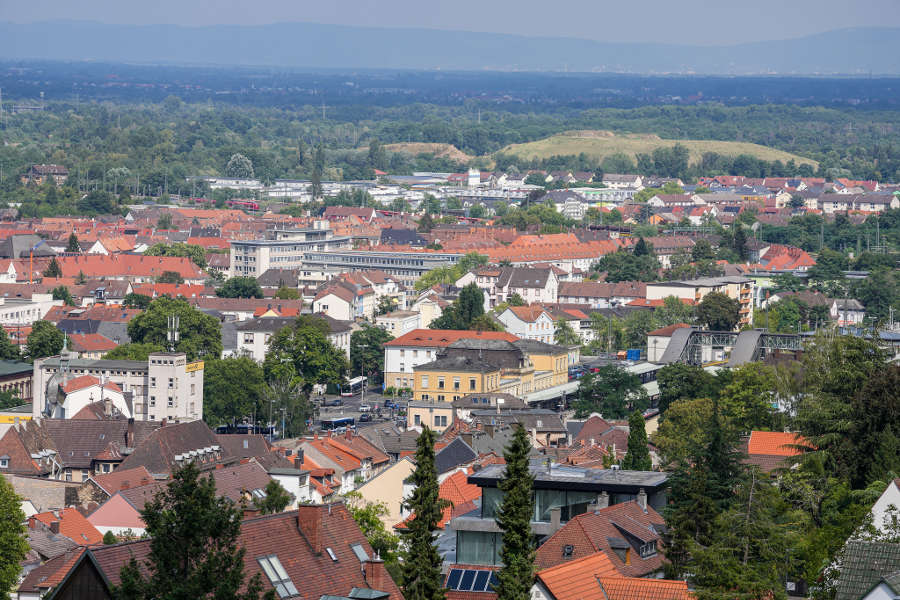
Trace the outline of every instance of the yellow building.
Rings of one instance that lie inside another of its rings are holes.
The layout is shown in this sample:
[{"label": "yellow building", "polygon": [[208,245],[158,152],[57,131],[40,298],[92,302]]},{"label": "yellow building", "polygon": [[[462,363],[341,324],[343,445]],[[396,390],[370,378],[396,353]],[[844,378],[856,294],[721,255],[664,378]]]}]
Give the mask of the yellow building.
[{"label": "yellow building", "polygon": [[502,340],[462,339],[441,350],[435,360],[415,367],[413,382],[413,398],[418,401],[451,402],[467,395],[482,393],[504,393],[519,397],[568,382],[568,351],[565,347],[548,344],[532,340],[517,340],[513,342]]}]

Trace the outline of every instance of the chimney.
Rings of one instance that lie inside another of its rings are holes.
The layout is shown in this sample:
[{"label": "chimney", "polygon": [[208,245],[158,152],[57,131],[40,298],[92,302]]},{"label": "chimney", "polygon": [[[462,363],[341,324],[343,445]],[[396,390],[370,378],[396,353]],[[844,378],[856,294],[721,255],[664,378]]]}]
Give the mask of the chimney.
[{"label": "chimney", "polygon": [[298,447],[295,451],[294,462],[297,467],[301,468],[304,461],[304,453],[303,449]]},{"label": "chimney", "polygon": [[647,494],[644,488],[640,488],[640,489],[636,497],[636,501],[643,511],[645,513],[647,513]]},{"label": "chimney", "polygon": [[55,520],[50,523],[50,529],[51,533],[55,534],[59,534],[60,532],[60,522],[59,520]]},{"label": "chimney", "polygon": [[297,510],[297,525],[300,532],[307,541],[315,554],[318,555],[322,553],[322,520],[320,512],[320,507],[315,505],[300,505]]},{"label": "chimney", "polygon": [[261,512],[259,509],[245,506],[243,509],[242,519],[246,519],[255,517],[260,516]]},{"label": "chimney", "polygon": [[469,432],[460,433],[460,437],[467,445],[472,446],[473,440],[473,434],[470,432]]},{"label": "chimney", "polygon": [[388,577],[387,571],[382,560],[376,557],[368,560],[364,563],[363,572],[365,580],[370,589],[381,591],[385,591],[388,587],[387,583]]},{"label": "chimney", "polygon": [[550,528],[551,532],[557,532],[561,527],[561,507],[555,507],[550,509]]},{"label": "chimney", "polygon": [[604,490],[597,498],[597,504],[600,509],[607,508],[609,505],[609,496],[608,492]]},{"label": "chimney", "polygon": [[127,423],[126,438],[126,447],[131,448],[135,448],[135,433],[134,429],[135,425],[135,421],[134,418],[129,418]]},{"label": "chimney", "polygon": [[352,440],[352,430],[348,427],[345,431],[345,439],[349,441]]}]

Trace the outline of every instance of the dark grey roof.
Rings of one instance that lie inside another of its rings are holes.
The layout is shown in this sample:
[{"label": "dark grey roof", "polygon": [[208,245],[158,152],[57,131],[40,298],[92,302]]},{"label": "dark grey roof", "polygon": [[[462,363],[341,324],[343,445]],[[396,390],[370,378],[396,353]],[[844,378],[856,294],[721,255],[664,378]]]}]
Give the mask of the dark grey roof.
[{"label": "dark grey roof", "polygon": [[283,269],[271,268],[257,277],[257,281],[261,287],[280,287],[285,286],[293,288],[297,286],[299,279],[300,271],[295,269]]},{"label": "dark grey roof", "polygon": [[69,550],[79,546],[76,542],[67,537],[60,534],[55,534],[43,527],[39,528],[27,528],[28,543],[31,549],[35,551],[43,560],[48,560],[65,553]]},{"label": "dark grey roof", "polygon": [[544,288],[553,269],[548,268],[544,269],[519,267],[505,267],[501,272],[497,286],[501,288],[508,286],[512,288]]},{"label": "dark grey roof", "polygon": [[837,306],[838,310],[851,310],[860,311],[864,310],[864,306],[856,299],[836,299],[835,302]]},{"label": "dark grey roof", "polygon": [[538,199],[538,202],[545,202],[549,200],[555,203],[562,203],[568,201],[573,201],[584,202],[584,199],[576,193],[569,190],[553,190],[545,194],[545,195]]},{"label": "dark grey roof", "polygon": [[845,547],[840,576],[837,582],[835,600],[856,600],[863,597],[867,592],[885,576],[891,576],[900,569],[900,544],[894,543],[863,541],[849,541]]},{"label": "dark grey roof", "polygon": [[479,350],[502,351],[510,351],[515,352],[517,347],[507,340],[493,339],[462,338],[448,345],[448,348],[458,349]]},{"label": "dark grey roof", "polygon": [[2,360],[0,363],[0,377],[11,375],[15,375],[33,372],[33,366],[27,363],[20,361]]},{"label": "dark grey roof", "polygon": [[[548,469],[545,458],[532,461],[529,468],[535,480],[535,488],[548,489],[558,489],[605,490],[620,491],[633,490],[633,494],[643,487],[648,493],[666,485],[669,475],[664,472],[600,469],[554,464]],[[469,477],[469,482],[485,486],[493,486],[501,479],[506,465],[490,465]]]},{"label": "dark grey roof", "polygon": [[478,454],[458,436],[452,442],[435,455],[435,468],[437,473],[444,473],[458,466],[469,463],[476,459]]},{"label": "dark grey roof", "polygon": [[495,407],[499,404],[502,408],[509,409],[521,409],[527,406],[523,400],[511,394],[503,393],[491,393],[483,392],[481,393],[474,393],[466,395],[452,402],[454,408],[485,408],[488,406]]},{"label": "dark grey roof", "polygon": [[[31,256],[31,249],[43,240],[35,234],[23,234],[21,235],[12,235],[0,242],[0,258],[14,259],[17,258],[27,258]],[[56,256],[56,252],[46,244],[42,244],[33,250],[33,256],[38,257]]]},{"label": "dark grey roof", "polygon": [[529,430],[534,429],[540,432],[553,432],[566,433],[567,429],[563,425],[559,414],[554,411],[545,409],[507,410],[487,409],[483,410],[471,410],[472,420],[488,423],[500,424],[504,425],[517,423]]},{"label": "dark grey roof", "polygon": [[422,246],[427,245],[427,240],[420,235],[415,230],[409,229],[397,229],[390,228],[386,229],[381,229],[381,244],[399,245]]},{"label": "dark grey roof", "polygon": [[261,317],[259,318],[246,320],[236,325],[236,330],[242,332],[268,332],[273,333],[279,331],[285,327],[292,326],[296,321],[296,317]]},{"label": "dark grey roof", "polygon": [[353,322],[335,319],[324,313],[316,313],[313,315],[326,321],[329,327],[329,330],[331,334],[346,332],[351,330]]},{"label": "dark grey roof", "polygon": [[112,340],[118,344],[123,344],[130,343],[131,339],[127,332],[127,323],[119,322],[100,322],[96,332],[107,338]]},{"label": "dark grey roof", "polygon": [[415,451],[416,447],[416,441],[419,434],[414,430],[401,430],[393,425],[376,425],[376,426],[361,428],[360,433],[364,438],[387,454],[399,455],[401,453],[407,451]]},{"label": "dark grey roof", "polygon": [[499,370],[501,368],[483,360],[479,360],[470,356],[455,356],[439,358],[437,360],[414,367],[414,371],[447,371],[476,372],[480,373]]},{"label": "dark grey roof", "polygon": [[514,346],[527,353],[544,354],[558,354],[567,352],[567,348],[563,346],[541,342],[536,340],[524,339],[520,339],[512,343]]}]

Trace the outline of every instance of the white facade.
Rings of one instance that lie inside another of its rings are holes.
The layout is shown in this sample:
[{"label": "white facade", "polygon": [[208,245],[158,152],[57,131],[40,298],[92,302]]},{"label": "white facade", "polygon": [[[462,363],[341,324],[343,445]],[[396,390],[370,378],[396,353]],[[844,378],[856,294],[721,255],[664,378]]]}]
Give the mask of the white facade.
[{"label": "white facade", "polygon": [[63,300],[53,300],[52,294],[33,294],[31,300],[11,299],[0,297],[0,324],[30,326],[36,321],[43,319],[52,307],[64,305]]},{"label": "white facade", "polygon": [[52,357],[36,360],[34,364],[33,383],[34,396],[32,414],[34,418],[57,414],[61,400],[64,419],[76,414],[65,406],[64,400],[58,392],[59,385],[83,375],[90,375],[116,385],[126,394],[130,392],[132,396],[133,417],[137,420],[159,421],[164,418],[173,421],[190,421],[203,419],[203,399],[204,365],[203,361],[187,362],[185,353],[152,353],[146,362],[122,360],[92,360]]},{"label": "white facade", "polygon": [[418,346],[403,347],[395,346],[385,346],[385,386],[413,388],[414,368],[418,366],[435,360],[439,346],[428,347]]},{"label": "white facade", "polygon": [[896,530],[900,524],[900,478],[891,481],[885,490],[873,506],[871,510],[872,516],[872,525],[884,534],[891,530]]},{"label": "white facade", "polygon": [[328,293],[313,302],[313,312],[319,313],[323,313],[334,319],[348,321],[353,320],[357,312],[355,303],[352,303],[334,293]]},{"label": "white facade", "polygon": [[421,327],[420,320],[420,313],[412,311],[394,311],[394,312],[379,316],[375,318],[376,325],[384,329],[389,333],[396,338],[404,334]]},{"label": "white facade", "polygon": [[534,340],[550,344],[554,344],[555,330],[555,322],[546,311],[542,311],[538,317],[532,321],[525,321],[513,312],[511,308],[508,308],[497,317],[504,326],[507,332],[520,338]]}]

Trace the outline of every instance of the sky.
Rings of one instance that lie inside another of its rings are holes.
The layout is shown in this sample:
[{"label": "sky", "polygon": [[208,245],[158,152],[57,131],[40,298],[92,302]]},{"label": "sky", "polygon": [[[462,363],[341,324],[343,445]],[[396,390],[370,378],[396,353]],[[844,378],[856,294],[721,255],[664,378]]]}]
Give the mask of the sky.
[{"label": "sky", "polygon": [[414,27],[549,36],[578,37],[612,42],[649,41],[694,45],[731,44],[764,40],[788,39],[848,27],[900,27],[900,0],[553,0],[541,0],[252,0],[0,0],[0,21],[29,22],[52,20],[85,20],[123,24],[172,24],[195,26],[218,24],[265,24],[279,22],[306,22],[377,27]]}]

